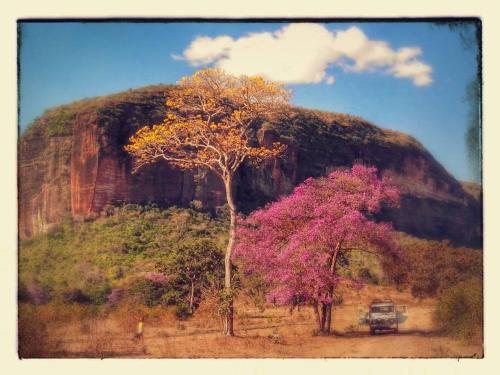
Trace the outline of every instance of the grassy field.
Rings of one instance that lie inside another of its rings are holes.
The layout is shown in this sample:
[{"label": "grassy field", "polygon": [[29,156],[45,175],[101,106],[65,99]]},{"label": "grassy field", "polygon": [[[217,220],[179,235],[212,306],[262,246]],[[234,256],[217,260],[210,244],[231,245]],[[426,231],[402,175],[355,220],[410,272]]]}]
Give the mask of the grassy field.
[{"label": "grassy field", "polygon": [[[287,308],[267,307],[263,310],[255,307],[241,297],[238,301],[235,323],[235,337],[224,337],[219,332],[219,322],[203,306],[188,320],[177,319],[172,308],[158,307],[151,308],[135,305],[122,305],[112,309],[107,308],[75,305],[36,305],[20,304],[19,309],[21,356],[27,357],[168,358],[299,358],[344,357],[482,357],[483,349],[480,339],[465,343],[442,335],[436,329],[432,316],[436,301],[432,299],[416,299],[407,293],[400,293],[386,287],[367,286],[363,290],[346,295],[345,303],[334,311],[334,334],[330,336],[318,336],[314,334],[315,324],[312,310],[306,306],[291,311]],[[390,297],[398,304],[407,305],[407,313],[398,334],[382,334],[371,337],[366,326],[359,324],[359,316],[366,311],[369,301],[375,297]],[[134,339],[134,331],[141,314],[146,318],[143,340]]]}]

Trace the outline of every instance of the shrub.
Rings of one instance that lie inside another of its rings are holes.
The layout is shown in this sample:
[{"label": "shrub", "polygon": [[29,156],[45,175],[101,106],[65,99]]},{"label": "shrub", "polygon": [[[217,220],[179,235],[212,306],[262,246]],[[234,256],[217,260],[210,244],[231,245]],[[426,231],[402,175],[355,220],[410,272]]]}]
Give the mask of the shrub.
[{"label": "shrub", "polygon": [[30,297],[27,289],[25,285],[21,283],[20,283],[18,287],[18,302],[22,303],[23,302],[29,302]]},{"label": "shrub", "polygon": [[269,287],[265,281],[261,276],[253,274],[247,274],[242,279],[242,286],[243,294],[247,296],[251,300],[252,304],[260,310],[258,311],[264,311],[266,302],[266,294],[269,290]]},{"label": "shrub", "polygon": [[50,118],[47,129],[47,134],[51,137],[72,135],[72,128],[71,124],[75,118],[76,114],[77,113],[62,109],[58,111],[54,111],[52,118]]},{"label": "shrub", "polygon": [[434,296],[438,289],[440,283],[436,279],[429,275],[422,275],[421,277],[417,277],[413,280],[413,284],[411,287],[411,291],[412,295],[419,298],[423,298],[427,296]]},{"label": "shrub", "polygon": [[359,270],[358,275],[359,278],[366,283],[377,285],[379,284],[379,279],[376,274],[372,272],[369,268],[365,267],[364,267]]},{"label": "shrub", "polygon": [[163,296],[167,291],[163,283],[152,281],[148,279],[138,279],[131,285],[130,289],[130,293],[141,303],[149,307],[151,307],[160,304]]},{"label": "shrub", "polygon": [[166,282],[167,280],[166,276],[164,274],[155,272],[150,272],[144,277],[148,280],[152,282],[162,284]]},{"label": "shrub", "polygon": [[469,341],[482,335],[483,319],[483,303],[482,280],[478,278],[473,278],[467,281],[461,282],[445,290],[441,293],[435,313],[435,319],[440,328],[447,334],[465,341]]},{"label": "shrub", "polygon": [[63,296],[63,301],[69,303],[78,303],[85,304],[90,302],[90,298],[81,291],[80,289],[76,288],[72,288],[64,293]]},{"label": "shrub", "polygon": [[175,313],[176,317],[182,320],[187,319],[192,313],[191,308],[190,310],[189,304],[183,301],[180,301],[176,306]]},{"label": "shrub", "polygon": [[117,288],[113,288],[110,293],[107,297],[106,305],[109,307],[113,306],[117,304],[122,300],[124,293],[123,289]]},{"label": "shrub", "polygon": [[191,208],[197,211],[201,211],[203,208],[203,203],[199,200],[194,200],[189,203],[190,208]]},{"label": "shrub", "polygon": [[112,280],[118,280],[122,278],[123,278],[124,274],[122,267],[118,266],[111,266],[107,273],[108,278]]},{"label": "shrub", "polygon": [[86,294],[88,296],[90,303],[94,304],[95,305],[101,305],[107,302],[107,298],[111,291],[111,289],[109,286],[105,285],[106,286],[98,286],[88,290]]},{"label": "shrub", "polygon": [[402,255],[393,269],[394,273],[388,278],[401,287],[408,287],[415,297],[425,297],[438,295],[446,289],[475,277],[481,277],[483,268],[483,254],[481,250],[452,246],[448,241],[431,241],[403,236],[401,237]]},{"label": "shrub", "polygon": [[39,305],[47,303],[49,299],[49,296],[47,292],[42,288],[36,285],[32,284],[27,287],[26,291],[28,298],[29,302],[30,302],[36,305]]},{"label": "shrub", "polygon": [[161,304],[166,305],[174,305],[178,303],[182,298],[185,293],[183,291],[174,289],[170,289],[164,293],[161,298]]}]

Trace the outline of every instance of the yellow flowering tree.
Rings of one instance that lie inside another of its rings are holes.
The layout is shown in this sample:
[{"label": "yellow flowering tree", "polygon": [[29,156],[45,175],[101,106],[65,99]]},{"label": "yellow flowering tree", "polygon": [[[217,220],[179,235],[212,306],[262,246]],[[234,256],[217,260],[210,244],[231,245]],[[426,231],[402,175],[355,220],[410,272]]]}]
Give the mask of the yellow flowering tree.
[{"label": "yellow flowering tree", "polygon": [[265,119],[279,114],[288,104],[289,94],[283,85],[267,81],[261,77],[233,76],[217,69],[204,69],[180,80],[178,86],[169,94],[166,103],[168,110],[162,123],[144,127],[131,137],[125,149],[135,158],[135,171],[142,166],[160,160],[165,160],[173,166],[183,169],[205,168],[211,171],[221,179],[224,184],[230,215],[229,240],[225,256],[225,299],[226,315],[224,329],[225,335],[233,335],[233,322],[232,271],[231,255],[234,246],[237,215],[235,200],[233,194],[233,184],[235,173],[240,165],[245,161],[258,163],[281,154],[285,148],[283,144],[275,143],[269,148],[261,147],[251,142],[254,138],[257,124]]}]

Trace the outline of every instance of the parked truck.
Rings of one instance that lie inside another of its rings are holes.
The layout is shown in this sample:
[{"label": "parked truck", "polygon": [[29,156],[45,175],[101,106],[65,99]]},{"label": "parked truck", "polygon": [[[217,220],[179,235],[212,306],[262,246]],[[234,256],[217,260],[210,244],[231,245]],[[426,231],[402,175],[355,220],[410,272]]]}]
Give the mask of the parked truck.
[{"label": "parked truck", "polygon": [[369,310],[367,318],[367,322],[369,325],[371,335],[381,331],[387,331],[398,332],[398,319],[396,307],[392,300],[386,299],[382,300],[380,299],[376,299],[372,301],[369,307]]}]

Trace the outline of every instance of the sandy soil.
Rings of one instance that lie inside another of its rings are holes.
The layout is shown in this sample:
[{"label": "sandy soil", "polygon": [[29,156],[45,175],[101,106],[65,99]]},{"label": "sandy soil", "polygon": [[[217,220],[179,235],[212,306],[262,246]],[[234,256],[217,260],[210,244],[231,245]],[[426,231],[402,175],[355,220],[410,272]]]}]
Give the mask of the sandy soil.
[{"label": "sandy soil", "polygon": [[334,334],[330,336],[314,336],[314,317],[310,308],[304,307],[291,313],[286,308],[270,308],[263,311],[253,308],[239,306],[235,322],[235,337],[225,337],[221,336],[216,322],[196,316],[186,321],[168,319],[158,322],[146,321],[143,341],[133,340],[133,328],[125,327],[112,317],[99,321],[69,322],[52,328],[52,357],[113,357],[196,358],[207,357],[228,358],[233,357],[266,358],[385,357],[423,358],[438,357],[483,357],[482,343],[465,343],[440,335],[436,330],[432,320],[434,301],[430,300],[420,301],[411,299],[405,294],[391,296],[397,303],[406,305],[407,311],[397,333],[384,333],[372,336],[367,326],[359,323],[359,318],[366,310],[366,298],[351,298],[357,303],[345,304],[335,310],[333,316]]}]

